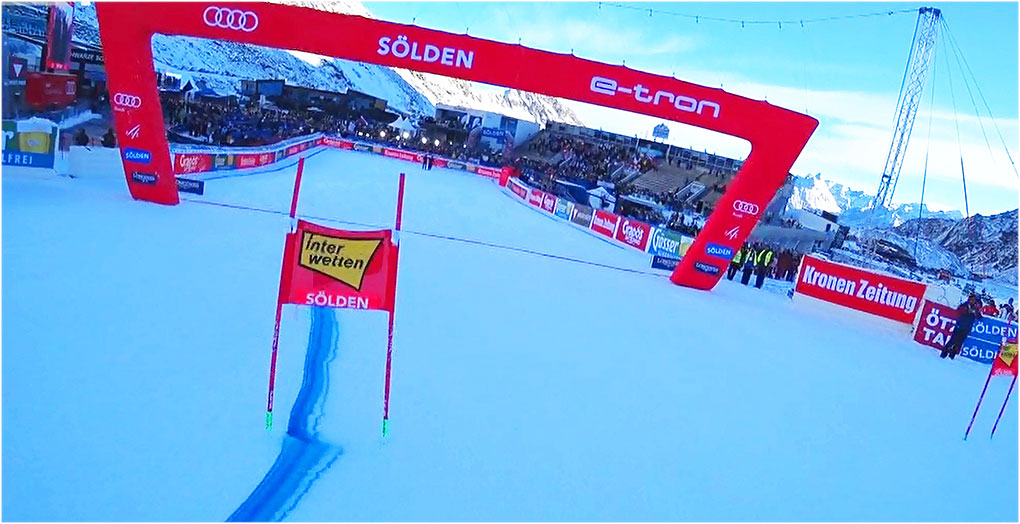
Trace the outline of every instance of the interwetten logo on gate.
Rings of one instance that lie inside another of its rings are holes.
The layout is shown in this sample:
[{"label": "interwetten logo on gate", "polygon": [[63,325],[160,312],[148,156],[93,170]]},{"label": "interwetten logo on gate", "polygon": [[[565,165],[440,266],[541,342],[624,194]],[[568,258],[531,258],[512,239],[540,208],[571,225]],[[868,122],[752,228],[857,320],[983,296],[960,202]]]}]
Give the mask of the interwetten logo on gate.
[{"label": "interwetten logo on gate", "polygon": [[298,262],[301,267],[323,274],[350,286],[359,291],[366,271],[382,243],[382,239],[358,239],[334,237],[303,231]]}]

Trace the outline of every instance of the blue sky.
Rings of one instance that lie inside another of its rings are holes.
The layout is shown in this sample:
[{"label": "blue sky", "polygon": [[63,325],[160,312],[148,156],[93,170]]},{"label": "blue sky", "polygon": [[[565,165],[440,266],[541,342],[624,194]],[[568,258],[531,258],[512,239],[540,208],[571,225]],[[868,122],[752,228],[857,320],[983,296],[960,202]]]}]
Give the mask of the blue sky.
[{"label": "blue sky", "polygon": [[[707,85],[811,114],[822,123],[792,171],[799,175],[815,174],[872,193],[877,187],[892,135],[895,107],[920,4],[901,3],[627,3],[628,9],[598,3],[368,2],[364,4],[377,18],[481,37],[553,51],[572,52],[581,57],[667,75]],[[926,150],[930,152],[925,200],[934,209],[964,209],[959,158],[963,155],[971,213],[993,213],[1016,208],[1020,185],[976,89],[974,94],[991,147],[986,142],[955,58],[939,42],[936,61],[934,113],[930,112],[931,75],[916,119],[914,131],[894,200],[898,202],[918,202]],[[951,3],[938,4],[990,107],[1014,161],[1018,161],[1018,3]],[[671,142],[737,157],[745,156],[749,148],[743,141],[671,123]],[[582,106],[578,109],[591,126],[632,134],[643,134],[657,122],[643,117]],[[691,15],[748,20],[799,20],[911,9],[910,13],[814,23],[744,24],[698,20],[660,13],[648,14],[647,8]],[[955,116],[948,82],[952,81],[958,117]],[[928,147],[929,116],[932,116],[931,143]],[[946,76],[947,63],[952,69],[952,78]],[[956,121],[961,127],[957,142]]]}]

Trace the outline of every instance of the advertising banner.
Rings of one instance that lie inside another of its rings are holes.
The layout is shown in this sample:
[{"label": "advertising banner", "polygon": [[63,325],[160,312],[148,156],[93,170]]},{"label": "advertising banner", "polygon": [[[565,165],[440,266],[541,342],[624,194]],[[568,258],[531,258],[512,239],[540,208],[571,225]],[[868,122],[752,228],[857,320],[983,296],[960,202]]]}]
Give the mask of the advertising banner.
[{"label": "advertising banner", "polygon": [[382,148],[382,154],[387,157],[408,161],[420,163],[422,162],[422,157],[420,154],[391,148]]},{"label": "advertising banner", "polygon": [[652,258],[651,267],[654,269],[666,270],[671,271],[675,269],[679,263],[679,259],[664,256],[654,255]]},{"label": "advertising banner", "polygon": [[562,198],[558,198],[555,207],[554,214],[559,217],[564,219],[569,220],[571,215],[571,207],[572,203]]},{"label": "advertising banner", "polygon": [[648,245],[648,252],[654,255],[677,259],[681,259],[685,254],[694,240],[677,232],[661,228],[652,228]]},{"label": "advertising banner", "polygon": [[546,192],[543,196],[543,201],[541,206],[543,210],[549,213],[554,213],[557,199],[557,197]]},{"label": "advertising banner", "polygon": [[618,215],[601,210],[595,210],[590,228],[595,231],[608,237],[614,238],[620,218]]},{"label": "advertising banner", "polygon": [[373,147],[370,145],[358,143],[357,143],[353,145],[353,150],[357,151],[366,152],[373,152]]},{"label": "advertising banner", "polygon": [[204,181],[177,177],[177,186],[179,192],[185,192],[200,195],[204,195]]},{"label": "advertising banner", "polygon": [[523,200],[527,200],[528,196],[528,190],[526,187],[515,180],[511,179],[508,183],[507,187],[511,190],[511,192]]},{"label": "advertising banner", "polygon": [[528,202],[533,206],[541,208],[544,198],[544,194],[541,190],[535,189],[531,189],[530,192]]},{"label": "advertising banner", "polygon": [[627,218],[623,218],[616,234],[616,239],[640,250],[645,251],[649,242],[651,228],[648,224]]},{"label": "advertising banner", "polygon": [[285,269],[282,285],[283,303],[357,309],[390,310],[391,275],[397,248],[391,243],[391,230],[369,231],[347,231],[328,228],[300,220],[296,233],[288,234],[285,250]]},{"label": "advertising banner", "polygon": [[75,6],[73,2],[57,2],[49,5],[49,11],[45,65],[48,69],[65,70],[70,70],[71,47]]},{"label": "advertising banner", "polygon": [[494,179],[499,180],[502,173],[502,169],[483,166],[475,166],[475,172],[479,175]]},{"label": "advertising banner", "polygon": [[453,169],[466,170],[466,164],[459,161],[450,160],[446,162],[448,168]]},{"label": "advertising banner", "polygon": [[320,144],[326,146],[348,150],[353,149],[354,143],[349,141],[334,137],[325,136],[320,138]]},{"label": "advertising banner", "polygon": [[213,163],[213,156],[209,154],[199,153],[195,154],[176,154],[174,160],[174,173],[179,174],[198,173],[211,171]]},{"label": "advertising banner", "polygon": [[2,164],[7,165],[46,168],[53,168],[58,137],[58,128],[55,123],[39,118],[35,118],[23,121],[2,120],[3,141],[2,156]]},{"label": "advertising banner", "polygon": [[[975,323],[970,334],[965,340],[959,355],[988,365],[992,362],[1003,338],[1015,341],[1018,331],[1016,323],[1010,324],[996,318],[982,318]],[[949,340],[955,327],[958,316],[956,308],[939,303],[925,300],[914,336],[915,342],[941,350]]]},{"label": "advertising banner", "polygon": [[270,151],[265,153],[253,153],[239,154],[235,155],[235,162],[238,169],[250,168],[255,167],[259,167],[273,163],[276,159],[276,155]]},{"label": "advertising banner", "polygon": [[921,305],[926,289],[925,284],[876,273],[846,265],[830,262],[808,255],[803,258],[795,291],[822,300],[900,322],[911,324]]},{"label": "advertising banner", "polygon": [[591,207],[579,204],[573,204],[573,211],[570,220],[574,223],[582,226],[588,228],[591,224],[594,215],[594,211]]},{"label": "advertising banner", "polygon": [[234,161],[234,155],[230,154],[216,154],[213,158],[213,170],[231,170],[236,168]]}]

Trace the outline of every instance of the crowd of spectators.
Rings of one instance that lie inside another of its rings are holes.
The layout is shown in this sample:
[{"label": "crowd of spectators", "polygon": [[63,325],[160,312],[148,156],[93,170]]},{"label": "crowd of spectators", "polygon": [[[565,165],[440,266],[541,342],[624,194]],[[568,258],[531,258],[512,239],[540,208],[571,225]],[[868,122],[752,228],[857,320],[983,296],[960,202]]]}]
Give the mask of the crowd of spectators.
[{"label": "crowd of spectators", "polygon": [[343,127],[342,118],[325,112],[302,109],[281,110],[261,107],[256,104],[239,104],[233,99],[227,98],[223,103],[197,102],[163,94],[160,99],[168,132],[201,143],[229,146],[255,146],[266,145],[298,136],[321,132],[339,132]]}]

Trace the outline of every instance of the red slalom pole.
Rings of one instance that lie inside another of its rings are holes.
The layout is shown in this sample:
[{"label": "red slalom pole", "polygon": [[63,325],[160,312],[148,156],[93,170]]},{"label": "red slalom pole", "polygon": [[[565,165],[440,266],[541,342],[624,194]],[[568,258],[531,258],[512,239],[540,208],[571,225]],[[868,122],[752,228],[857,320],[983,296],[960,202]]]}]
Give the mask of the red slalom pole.
[{"label": "red slalom pole", "polygon": [[405,173],[400,173],[399,180],[394,238],[397,249],[392,264],[391,276],[392,280],[390,296],[390,308],[388,324],[388,339],[384,391],[384,413],[382,429],[382,437],[386,436],[388,432],[388,421],[392,358],[393,332],[395,312],[395,301],[399,252],[399,233],[401,226],[405,179]]},{"label": "red slalom pole", "polygon": [[969,423],[965,433],[964,440],[966,440],[969,433],[976,418],[978,412],[992,375],[992,369],[990,369],[989,373],[979,398],[978,402],[971,419]]},{"label": "red slalom pole", "polygon": [[999,412],[992,429],[990,435],[990,439],[993,438],[995,431],[1007,404],[1017,380],[1017,376],[1015,374],[1008,390],[1002,406]]},{"label": "red slalom pole", "polygon": [[293,220],[295,219],[297,206],[299,197],[299,193],[303,170],[305,157],[300,157],[298,164],[298,168],[293,193],[290,211],[290,217],[292,220],[292,227],[291,232],[294,232],[294,225]]},{"label": "red slalom pole", "polygon": [[291,232],[286,237],[276,306],[272,346],[269,385],[267,400],[266,429],[271,431],[273,420],[273,403],[275,388],[275,377],[277,362],[279,336],[283,303],[284,283],[287,279],[286,271],[291,247],[291,238],[296,230],[296,224],[295,220],[300,187],[305,157],[299,159],[289,216],[291,220]]}]

